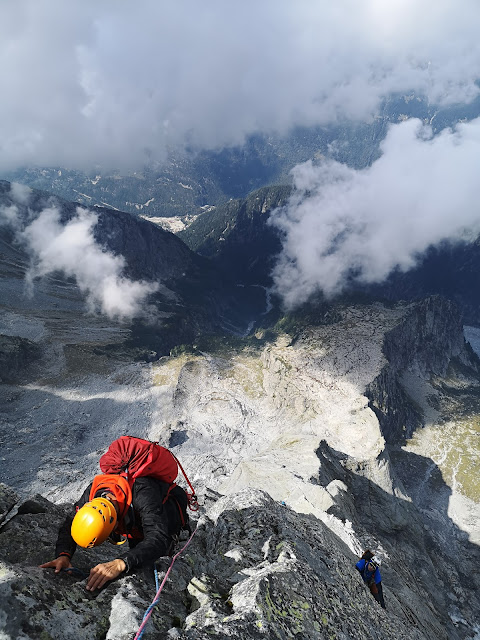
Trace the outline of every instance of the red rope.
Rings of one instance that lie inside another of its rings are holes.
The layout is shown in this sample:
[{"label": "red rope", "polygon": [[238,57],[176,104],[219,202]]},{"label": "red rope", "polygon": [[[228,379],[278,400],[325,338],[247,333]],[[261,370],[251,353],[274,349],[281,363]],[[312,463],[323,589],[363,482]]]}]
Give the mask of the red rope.
[{"label": "red rope", "polygon": [[195,534],[197,530],[196,528],[186,543],[183,548],[174,555],[165,576],[160,585],[154,599],[145,614],[142,623],[135,636],[134,640],[139,640],[143,634],[146,625],[152,613],[154,606],[158,603],[159,597],[167,580],[169,575],[176,560],[184,551],[189,545]]},{"label": "red rope", "polygon": [[195,491],[182,466],[177,457],[170,451],[175,459],[186,481],[190,488],[192,493],[187,492],[188,500],[188,504],[189,508],[193,511],[198,511],[199,507],[195,493]]}]

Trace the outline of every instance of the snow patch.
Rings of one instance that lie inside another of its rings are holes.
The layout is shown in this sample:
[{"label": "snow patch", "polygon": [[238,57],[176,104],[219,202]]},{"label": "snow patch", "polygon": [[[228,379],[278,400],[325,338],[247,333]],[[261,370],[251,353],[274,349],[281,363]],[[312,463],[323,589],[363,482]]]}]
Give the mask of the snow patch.
[{"label": "snow patch", "polygon": [[81,192],[75,189],[74,188],[73,191],[81,196],[86,198],[90,200],[92,199],[92,196],[90,196]]}]

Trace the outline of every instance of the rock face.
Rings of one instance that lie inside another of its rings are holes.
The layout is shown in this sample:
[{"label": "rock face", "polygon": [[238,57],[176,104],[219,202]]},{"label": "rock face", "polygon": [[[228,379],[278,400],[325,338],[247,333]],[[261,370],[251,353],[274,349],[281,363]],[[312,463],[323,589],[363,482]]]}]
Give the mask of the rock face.
[{"label": "rock face", "polygon": [[33,342],[27,339],[16,336],[10,336],[0,335],[0,382],[5,381],[11,382],[17,380],[32,361],[39,356],[39,350],[37,345]]},{"label": "rock face", "polygon": [[[154,611],[144,638],[165,637],[189,639],[218,638],[343,638],[444,639],[458,637],[444,626],[444,616],[430,604],[426,606],[423,587],[415,580],[405,581],[403,576],[387,569],[385,582],[402,588],[384,588],[388,611],[383,611],[368,592],[354,566],[357,559],[340,539],[314,517],[301,515],[275,502],[264,492],[249,490],[217,501],[202,516],[192,543],[177,563]],[[155,594],[153,575],[131,576],[116,581],[95,596],[84,590],[85,580],[78,576],[58,575],[35,566],[50,556],[57,528],[64,515],[63,510],[38,496],[19,506],[18,513],[0,528],[0,618],[4,637],[22,640],[31,638],[73,640],[98,638],[130,640],[140,626],[143,614]],[[77,552],[74,564],[83,571],[112,555],[105,548]],[[11,502],[11,493],[2,485],[0,496],[0,506]],[[158,562],[160,574],[168,567],[168,558]]]},{"label": "rock face", "polygon": [[413,306],[404,320],[385,335],[383,351],[388,362],[374,381],[368,385],[366,393],[379,420],[386,442],[397,443],[411,437],[414,431],[425,423],[419,405],[412,401],[405,384],[404,375],[407,371],[421,381],[430,380],[436,377],[446,377],[448,368],[452,366],[463,367],[465,373],[470,372],[470,376],[477,377],[480,371],[478,360],[465,346],[462,330],[461,319],[457,307],[451,302],[436,295]]},{"label": "rock face", "polygon": [[371,294],[393,301],[404,300],[417,300],[434,295],[440,295],[453,301],[460,309],[465,323],[476,325],[480,324],[480,296],[478,286],[478,274],[480,267],[480,237],[472,242],[433,247],[428,250],[417,267],[405,273],[394,273],[386,282],[368,288]]},{"label": "rock face", "polygon": [[[321,443],[318,453],[321,462],[319,482],[325,482],[336,502],[327,511],[344,521],[348,521],[365,547],[380,548],[386,559],[384,584],[390,584],[393,592],[391,597],[399,600],[401,609],[427,605],[436,610],[448,637],[471,637],[478,620],[477,614],[479,586],[478,574],[473,569],[480,560],[479,547],[468,540],[468,536],[449,516],[449,502],[452,492],[446,484],[438,467],[428,458],[399,449],[388,449],[375,461],[361,463],[330,449],[326,443]],[[381,482],[379,473],[382,469],[394,482],[393,491],[387,487],[388,483]],[[416,591],[417,603],[413,605],[411,590]],[[466,626],[452,624],[452,620],[467,622]],[[428,637],[437,637],[432,633]]]},{"label": "rock face", "polygon": [[221,272],[228,273],[234,280],[243,284],[253,284],[263,286],[271,286],[271,271],[275,263],[276,256],[281,250],[280,234],[268,221],[271,211],[285,204],[291,192],[291,188],[287,186],[263,187],[244,199],[230,202],[203,214],[185,230],[178,234],[193,250],[204,256],[209,257]]}]

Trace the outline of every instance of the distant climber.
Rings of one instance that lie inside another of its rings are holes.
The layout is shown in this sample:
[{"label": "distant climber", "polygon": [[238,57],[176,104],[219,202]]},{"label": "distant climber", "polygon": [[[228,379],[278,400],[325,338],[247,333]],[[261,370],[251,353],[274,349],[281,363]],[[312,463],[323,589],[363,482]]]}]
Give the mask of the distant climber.
[{"label": "distant climber", "polygon": [[360,573],[364,582],[368,585],[370,591],[375,599],[384,609],[386,608],[383,595],[383,589],[381,581],[380,567],[380,561],[370,550],[366,550],[363,554],[360,560],[356,564],[356,568]]},{"label": "distant climber", "polygon": [[[91,569],[86,588],[91,591],[100,588],[123,573],[133,572],[141,567],[152,565],[155,560],[170,553],[173,549],[175,540],[182,528],[189,529],[189,522],[186,507],[196,503],[194,494],[189,494],[174,483],[177,473],[177,460],[174,468],[169,464],[170,457],[176,460],[171,452],[154,443],[129,436],[125,436],[113,442],[105,455],[100,460],[101,469],[107,473],[96,476],[75,505],[76,514],[69,515],[60,527],[56,545],[56,559],[41,565],[42,568],[55,568],[55,573],[72,568],[71,559],[76,549],[77,544],[85,548],[95,547],[108,540],[117,546],[128,540],[129,550],[123,557],[98,565]],[[128,467],[128,474],[122,471]]]}]

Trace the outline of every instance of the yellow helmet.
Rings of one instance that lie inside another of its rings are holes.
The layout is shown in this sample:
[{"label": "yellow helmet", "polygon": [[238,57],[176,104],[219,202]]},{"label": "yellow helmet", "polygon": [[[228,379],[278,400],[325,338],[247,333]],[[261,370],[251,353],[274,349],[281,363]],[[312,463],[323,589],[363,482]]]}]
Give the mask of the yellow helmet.
[{"label": "yellow helmet", "polygon": [[86,548],[90,548],[102,544],[109,536],[115,528],[117,521],[117,516],[115,508],[111,502],[104,498],[94,498],[79,509],[73,520],[71,528],[71,534],[76,543],[80,546]]}]

